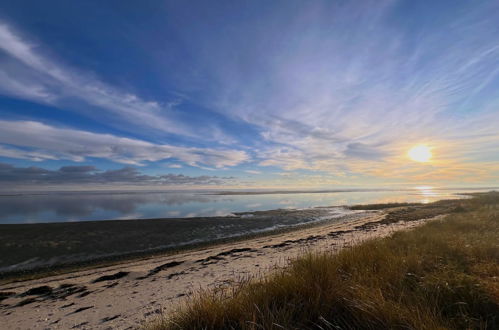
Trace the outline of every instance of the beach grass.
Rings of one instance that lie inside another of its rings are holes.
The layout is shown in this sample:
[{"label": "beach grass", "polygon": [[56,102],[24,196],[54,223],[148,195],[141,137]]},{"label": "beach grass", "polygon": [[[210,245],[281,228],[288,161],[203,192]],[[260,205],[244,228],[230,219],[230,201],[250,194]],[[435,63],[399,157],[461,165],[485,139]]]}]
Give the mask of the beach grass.
[{"label": "beach grass", "polygon": [[465,200],[452,213],[440,220],[434,220],[411,231],[399,232],[388,238],[372,240],[343,250],[338,253],[321,252],[308,254],[294,261],[287,267],[258,278],[243,281],[237,285],[198,293],[177,311],[144,326],[150,330],[177,329],[499,329],[499,193],[475,194],[473,199]]}]

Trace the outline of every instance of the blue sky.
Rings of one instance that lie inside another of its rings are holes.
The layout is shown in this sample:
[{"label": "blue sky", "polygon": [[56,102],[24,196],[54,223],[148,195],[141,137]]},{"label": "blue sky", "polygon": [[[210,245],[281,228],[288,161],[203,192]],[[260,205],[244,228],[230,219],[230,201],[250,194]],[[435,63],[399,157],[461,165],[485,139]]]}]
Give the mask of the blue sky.
[{"label": "blue sky", "polygon": [[[283,1],[90,1],[5,1],[0,16],[0,181],[6,186],[114,185],[176,187],[337,187],[423,185],[455,186],[499,184],[499,3],[494,1]],[[420,143],[429,146],[433,155],[431,162],[419,163],[407,158],[407,150]]]}]

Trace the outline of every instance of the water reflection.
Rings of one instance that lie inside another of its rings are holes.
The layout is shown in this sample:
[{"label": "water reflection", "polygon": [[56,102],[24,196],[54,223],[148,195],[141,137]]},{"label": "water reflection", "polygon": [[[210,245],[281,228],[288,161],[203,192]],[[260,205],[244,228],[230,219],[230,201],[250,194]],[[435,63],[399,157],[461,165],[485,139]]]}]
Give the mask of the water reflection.
[{"label": "water reflection", "polygon": [[0,196],[0,223],[56,222],[67,221],[117,219],[134,219],[215,216],[229,215],[233,212],[237,212],[292,208],[305,208],[319,206],[326,206],[394,202],[420,202],[427,203],[441,199],[456,198],[455,191],[439,191],[429,187],[419,187],[413,190],[399,191],[365,191],[313,193],[279,194],[257,195],[219,195],[190,192],[143,192],[127,193],[119,192],[30,194],[14,196]]},{"label": "water reflection", "polygon": [[[213,199],[208,196],[192,194],[152,193],[136,193],[128,194],[120,193],[98,194],[80,193],[53,193],[55,194],[37,195],[0,196],[0,223],[19,222],[38,222],[55,221],[82,220],[114,219],[119,218],[123,219],[130,218],[141,218],[148,213],[137,212],[144,206],[152,207],[155,205],[167,207],[181,206],[188,203],[209,203]],[[181,212],[173,210],[161,215],[151,214],[151,217],[174,217],[181,216]]]},{"label": "water reflection", "polygon": [[424,198],[420,201],[425,204],[429,203],[436,197],[438,197],[438,193],[432,189],[434,188],[430,186],[421,186],[416,188],[419,192],[419,194]]}]

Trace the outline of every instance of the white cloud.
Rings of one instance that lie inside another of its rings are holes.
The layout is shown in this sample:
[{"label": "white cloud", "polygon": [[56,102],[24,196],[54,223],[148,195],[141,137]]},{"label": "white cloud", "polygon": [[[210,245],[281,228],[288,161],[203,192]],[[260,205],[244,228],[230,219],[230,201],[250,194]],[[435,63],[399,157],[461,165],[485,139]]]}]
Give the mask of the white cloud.
[{"label": "white cloud", "polygon": [[218,168],[237,165],[249,159],[245,152],[241,150],[182,147],[165,144],[156,144],[141,140],[121,137],[109,134],[102,134],[73,129],[53,127],[39,122],[29,121],[10,121],[0,120],[0,145],[0,156],[38,161],[50,159],[63,159],[75,161],[83,161],[89,157],[102,158],[125,164],[141,165],[147,162],[153,162],[168,159],[176,159],[192,166],[210,166]]},{"label": "white cloud", "polygon": [[246,173],[251,174],[257,175],[262,173],[261,171],[255,170],[245,170]]},{"label": "white cloud", "polygon": [[[22,159],[35,161],[52,160],[58,160],[57,156],[48,153],[36,151],[30,151],[10,148],[0,145],[0,156],[4,157]],[[75,157],[71,160],[77,161],[81,161],[83,158]]]}]

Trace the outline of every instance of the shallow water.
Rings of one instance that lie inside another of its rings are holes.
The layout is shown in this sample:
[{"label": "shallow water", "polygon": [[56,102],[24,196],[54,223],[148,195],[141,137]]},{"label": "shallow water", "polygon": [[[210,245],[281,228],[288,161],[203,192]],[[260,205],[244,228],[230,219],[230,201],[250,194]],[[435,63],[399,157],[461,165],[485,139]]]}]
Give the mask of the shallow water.
[{"label": "shallow water", "polygon": [[0,224],[15,223],[31,223],[126,219],[177,218],[208,216],[222,216],[229,215],[235,212],[246,212],[279,209],[308,208],[312,207],[395,202],[420,202],[427,203],[442,199],[462,198],[455,193],[468,191],[466,189],[454,190],[441,190],[426,188],[409,190],[389,191],[350,191],[344,192],[255,194],[249,195],[220,195],[215,193],[203,192],[70,192],[28,193],[13,195],[0,195]]}]

